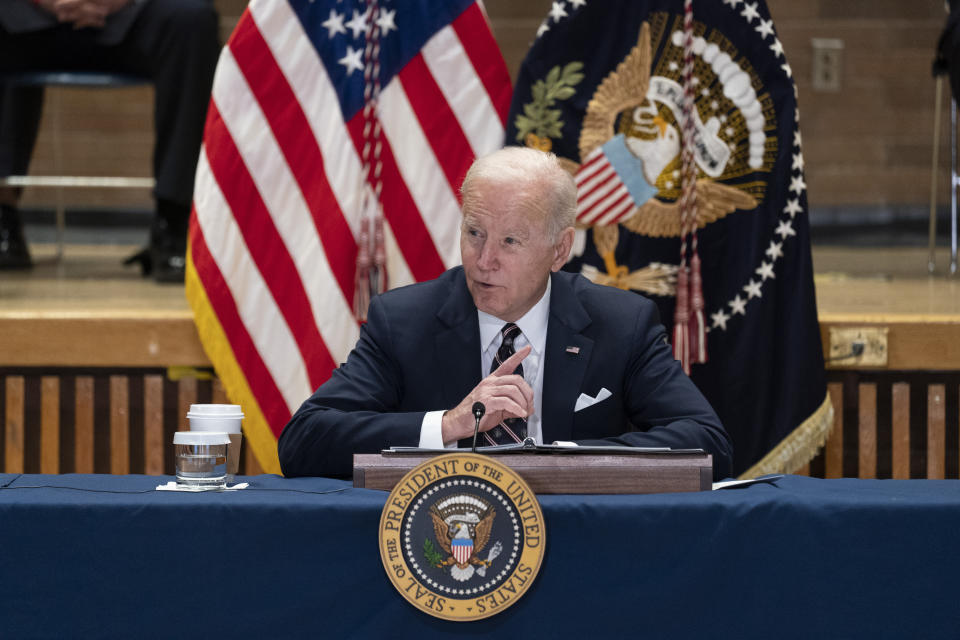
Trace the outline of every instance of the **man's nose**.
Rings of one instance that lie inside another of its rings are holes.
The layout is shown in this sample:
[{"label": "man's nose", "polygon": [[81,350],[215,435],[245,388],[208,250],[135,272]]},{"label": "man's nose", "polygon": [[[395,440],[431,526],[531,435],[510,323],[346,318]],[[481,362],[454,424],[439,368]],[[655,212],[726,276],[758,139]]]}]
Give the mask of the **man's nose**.
[{"label": "man's nose", "polygon": [[495,268],[498,264],[498,252],[495,243],[488,242],[484,242],[480,250],[477,262],[477,266],[484,270],[490,270]]}]

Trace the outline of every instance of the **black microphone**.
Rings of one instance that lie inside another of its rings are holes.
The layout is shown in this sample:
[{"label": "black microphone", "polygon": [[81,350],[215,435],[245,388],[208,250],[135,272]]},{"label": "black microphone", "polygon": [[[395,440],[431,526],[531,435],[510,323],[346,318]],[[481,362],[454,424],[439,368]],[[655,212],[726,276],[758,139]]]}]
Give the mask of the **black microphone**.
[{"label": "black microphone", "polygon": [[483,403],[479,402],[475,402],[472,407],[472,411],[475,418],[475,429],[473,437],[472,453],[476,453],[476,441],[479,429],[480,422],[485,412],[485,407]]}]

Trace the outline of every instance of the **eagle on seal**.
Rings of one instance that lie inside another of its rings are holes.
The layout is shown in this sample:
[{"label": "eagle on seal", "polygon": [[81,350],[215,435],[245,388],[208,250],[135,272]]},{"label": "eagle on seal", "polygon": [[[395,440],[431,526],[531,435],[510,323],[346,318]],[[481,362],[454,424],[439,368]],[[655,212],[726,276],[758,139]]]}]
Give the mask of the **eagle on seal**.
[{"label": "eagle on seal", "polygon": [[429,512],[432,520],[435,536],[442,550],[448,555],[447,559],[437,565],[439,567],[451,566],[451,576],[462,583],[473,576],[475,569],[473,565],[487,567],[491,565],[491,560],[483,560],[477,555],[484,550],[490,539],[495,512],[490,510],[481,518],[477,518],[474,512],[444,519],[434,505]]}]

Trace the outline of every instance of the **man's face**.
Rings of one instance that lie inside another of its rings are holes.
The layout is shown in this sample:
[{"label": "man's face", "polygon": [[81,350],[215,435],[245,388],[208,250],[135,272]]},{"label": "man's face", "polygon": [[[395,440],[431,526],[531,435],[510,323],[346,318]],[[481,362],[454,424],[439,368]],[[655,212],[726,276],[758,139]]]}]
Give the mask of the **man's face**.
[{"label": "man's face", "polygon": [[515,188],[482,184],[477,186],[479,205],[464,213],[460,244],[467,285],[477,308],[506,322],[517,321],[542,297],[550,273],[562,267],[568,255],[573,237],[573,228],[564,230],[555,244],[549,236],[547,220],[539,213],[527,206]]}]

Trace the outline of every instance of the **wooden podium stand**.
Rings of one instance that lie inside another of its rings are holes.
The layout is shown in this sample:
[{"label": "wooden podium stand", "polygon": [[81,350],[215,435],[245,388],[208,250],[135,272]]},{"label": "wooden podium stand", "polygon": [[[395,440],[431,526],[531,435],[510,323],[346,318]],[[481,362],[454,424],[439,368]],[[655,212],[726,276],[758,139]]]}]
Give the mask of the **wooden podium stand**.
[{"label": "wooden podium stand", "polygon": [[[557,453],[523,452],[499,453],[492,456],[521,475],[536,494],[632,494],[703,491],[712,489],[712,456],[701,451],[635,452],[625,449],[624,453],[609,452],[597,453]],[[408,471],[439,453],[386,451],[379,454],[354,454],[354,487],[391,491]]]}]

